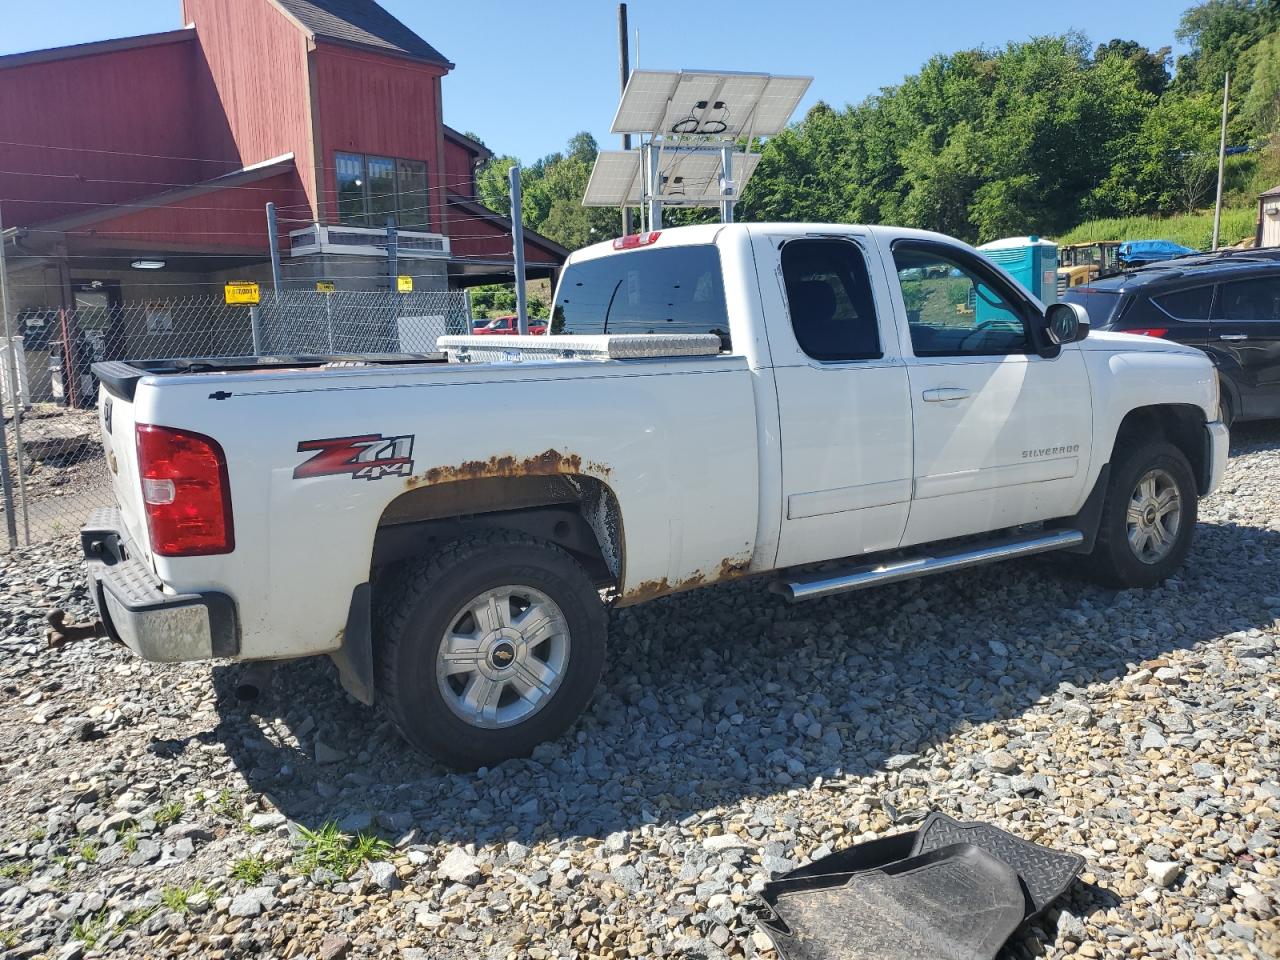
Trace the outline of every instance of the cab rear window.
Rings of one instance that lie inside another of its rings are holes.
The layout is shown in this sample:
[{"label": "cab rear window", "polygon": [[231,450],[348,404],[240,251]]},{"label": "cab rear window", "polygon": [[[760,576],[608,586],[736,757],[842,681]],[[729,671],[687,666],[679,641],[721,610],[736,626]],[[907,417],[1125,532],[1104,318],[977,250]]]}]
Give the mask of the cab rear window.
[{"label": "cab rear window", "polygon": [[1088,314],[1091,326],[1101,328],[1110,320],[1120,300],[1120,295],[1117,291],[1093,289],[1085,286],[1068,289],[1062,297],[1063,301],[1082,305]]},{"label": "cab rear window", "polygon": [[566,268],[558,288],[553,316],[553,332],[569,334],[633,333],[718,334],[725,349],[730,349],[729,328],[719,253],[715,245],[695,245],[627,252],[572,264]]}]

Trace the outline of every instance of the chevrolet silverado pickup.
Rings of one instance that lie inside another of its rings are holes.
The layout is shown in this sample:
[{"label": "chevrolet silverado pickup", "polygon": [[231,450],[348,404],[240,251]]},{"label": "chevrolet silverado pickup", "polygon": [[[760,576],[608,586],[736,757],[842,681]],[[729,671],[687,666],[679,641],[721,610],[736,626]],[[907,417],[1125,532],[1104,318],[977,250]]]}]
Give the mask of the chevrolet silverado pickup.
[{"label": "chevrolet silverado pickup", "polygon": [[524,754],[566,730],[587,704],[604,668],[608,609],[738,578],[760,577],[791,602],[1053,550],[1085,555],[1081,568],[1116,588],[1154,585],[1175,572],[1188,554],[1201,498],[1220,482],[1228,452],[1214,367],[1202,352],[1161,339],[1094,332],[1078,304],[1042,305],[970,246],[936,234],[881,226],[733,224],[647,232],[584,248],[570,256],[555,293],[552,332],[543,336],[443,337],[437,355],[101,362],[100,426],[119,507],[98,512],[81,533],[93,593],[106,633],[150,661],[331,657],[348,692],[383,708],[409,741],[453,766],[473,767]]}]

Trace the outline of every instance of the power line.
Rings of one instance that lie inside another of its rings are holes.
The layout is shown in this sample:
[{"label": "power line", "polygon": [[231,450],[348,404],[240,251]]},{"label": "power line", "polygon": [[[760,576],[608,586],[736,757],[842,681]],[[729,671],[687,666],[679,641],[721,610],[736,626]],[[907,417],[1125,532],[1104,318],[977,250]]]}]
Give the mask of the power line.
[{"label": "power line", "polygon": [[[280,187],[264,187],[247,184],[234,184],[218,185],[216,179],[184,182],[113,178],[72,173],[53,173],[40,171],[0,169],[0,175],[39,177],[53,179],[65,179],[87,184],[110,184],[172,187],[177,189],[204,186],[219,190],[244,190],[264,192],[278,192]],[[428,185],[422,189],[429,191],[445,190],[458,186],[468,186],[474,184],[474,178],[455,179]],[[325,186],[323,192],[334,195],[339,193],[338,189]],[[395,196],[395,192],[372,194],[372,196],[383,197]],[[319,168],[331,172],[335,168]],[[279,175],[284,175],[289,171],[281,171]]]},{"label": "power line", "polygon": [[[235,159],[157,154],[80,146],[69,146],[49,144],[41,144],[17,141],[0,140],[0,146],[5,146],[39,150],[50,150],[64,152],[83,153],[144,159],[170,160],[195,163],[213,163],[233,165],[240,169],[246,169],[243,159]],[[426,160],[409,157],[383,157],[377,154],[357,154],[361,156],[373,156],[379,159],[404,160],[426,163]],[[328,172],[337,172],[337,166],[320,165],[311,168]]]}]

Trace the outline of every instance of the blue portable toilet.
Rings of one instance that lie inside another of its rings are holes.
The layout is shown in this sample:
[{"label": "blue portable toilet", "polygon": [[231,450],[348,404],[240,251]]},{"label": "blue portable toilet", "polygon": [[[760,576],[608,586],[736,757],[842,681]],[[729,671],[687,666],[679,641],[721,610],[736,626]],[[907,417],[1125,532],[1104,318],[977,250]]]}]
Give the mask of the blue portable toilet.
[{"label": "blue portable toilet", "polygon": [[990,260],[1001,267],[1045,305],[1057,302],[1057,282],[1058,250],[1057,243],[1034,235],[1029,236],[1005,238],[981,245],[977,249]]}]

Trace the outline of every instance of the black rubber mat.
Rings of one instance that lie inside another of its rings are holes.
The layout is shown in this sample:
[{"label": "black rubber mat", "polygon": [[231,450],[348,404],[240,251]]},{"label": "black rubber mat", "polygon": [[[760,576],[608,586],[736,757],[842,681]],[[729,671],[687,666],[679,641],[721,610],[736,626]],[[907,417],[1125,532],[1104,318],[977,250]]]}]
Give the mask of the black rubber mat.
[{"label": "black rubber mat", "polygon": [[1025,917],[1030,918],[1041,913],[1067,889],[1084,865],[1083,857],[1051,849],[1015,836],[988,824],[959,822],[941,813],[935,812],[930,814],[915,833],[911,854],[916,855],[960,843],[978,846],[1005,863],[1014,870],[1023,885],[1026,899]]},{"label": "black rubber mat", "polygon": [[991,960],[1024,918],[1024,893],[1017,876],[1009,866],[972,844],[954,844],[880,867],[850,873],[795,876],[770,884],[768,896],[775,918],[760,922],[785,960]]},{"label": "black rubber mat", "polygon": [[835,852],[792,871],[768,886],[801,879],[831,875],[845,875],[855,872],[882,867],[912,857],[917,838],[917,831],[909,831],[861,843]]}]

